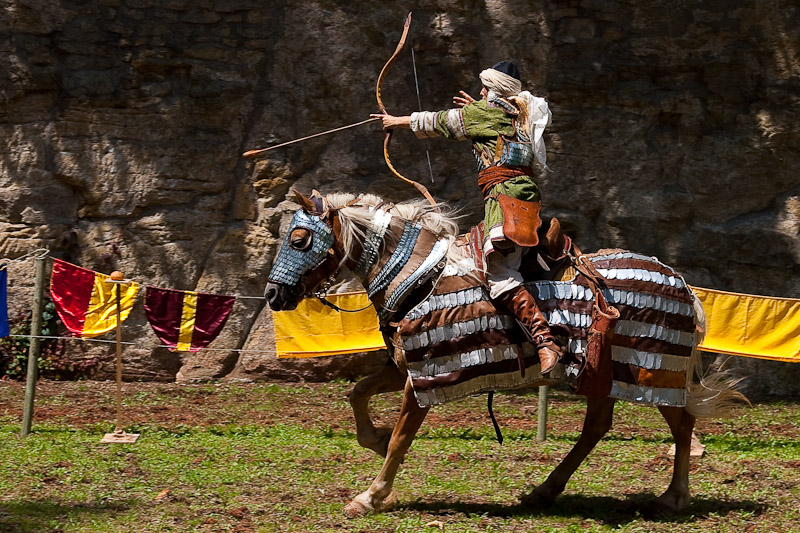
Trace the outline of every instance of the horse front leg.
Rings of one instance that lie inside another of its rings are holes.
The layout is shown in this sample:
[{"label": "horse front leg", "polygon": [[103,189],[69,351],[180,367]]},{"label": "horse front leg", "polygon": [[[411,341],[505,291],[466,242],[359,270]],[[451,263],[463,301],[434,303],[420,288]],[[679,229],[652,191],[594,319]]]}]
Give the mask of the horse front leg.
[{"label": "horse front leg", "polygon": [[558,495],[563,491],[569,479],[600,440],[610,429],[612,424],[615,400],[611,398],[589,396],[587,400],[587,408],[584,423],[580,437],[572,449],[553,471],[544,482],[527,495],[523,496],[520,500],[523,505],[539,508],[550,506]]},{"label": "horse front leg", "polygon": [[403,389],[406,379],[394,363],[388,362],[382,369],[358,382],[350,393],[349,398],[356,424],[357,440],[360,446],[374,451],[385,458],[392,432],[392,427],[384,427],[376,428],[371,418],[369,410],[369,402],[372,396],[382,393],[399,391]]},{"label": "horse front leg", "polygon": [[673,512],[684,510],[689,505],[691,498],[689,487],[689,473],[692,433],[696,419],[683,407],[660,407],[659,410],[669,425],[676,446],[672,480],[668,488],[657,500],[657,504],[661,509]]},{"label": "horse front leg", "polygon": [[392,433],[387,452],[381,471],[372,483],[368,490],[360,494],[344,507],[344,512],[347,517],[352,518],[376,512],[381,512],[389,509],[395,505],[397,500],[396,493],[392,488],[395,477],[405,455],[430,408],[421,408],[417,403],[413,393],[410,379],[407,378],[399,419]]}]

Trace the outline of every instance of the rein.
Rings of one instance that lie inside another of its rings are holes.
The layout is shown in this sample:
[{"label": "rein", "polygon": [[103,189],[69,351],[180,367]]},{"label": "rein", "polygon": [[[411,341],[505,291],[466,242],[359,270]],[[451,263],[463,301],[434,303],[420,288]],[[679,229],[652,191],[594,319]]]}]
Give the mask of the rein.
[{"label": "rein", "polygon": [[331,302],[326,298],[328,292],[318,292],[313,294],[321,303],[330,308],[338,312],[355,313],[363,311],[373,306],[372,303],[362,308],[353,310],[344,309]]}]

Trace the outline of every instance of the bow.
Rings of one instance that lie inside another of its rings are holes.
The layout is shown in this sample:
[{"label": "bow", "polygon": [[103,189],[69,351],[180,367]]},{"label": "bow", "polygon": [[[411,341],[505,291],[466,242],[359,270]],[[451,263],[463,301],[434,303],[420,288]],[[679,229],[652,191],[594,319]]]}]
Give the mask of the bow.
[{"label": "bow", "polygon": [[[376,88],[376,98],[378,106],[382,113],[389,114],[381,98],[381,86],[390,67],[392,66],[403,49],[408,35],[411,21],[411,13],[409,13],[405,22],[404,28],[399,42],[394,52],[382,69],[378,77]],[[393,131],[390,129],[386,131],[384,142],[384,157],[387,164],[392,173],[402,180],[416,187],[419,191],[432,205],[436,206],[437,204],[424,185],[405,177],[396,170],[391,161],[389,155],[389,147]]]}]

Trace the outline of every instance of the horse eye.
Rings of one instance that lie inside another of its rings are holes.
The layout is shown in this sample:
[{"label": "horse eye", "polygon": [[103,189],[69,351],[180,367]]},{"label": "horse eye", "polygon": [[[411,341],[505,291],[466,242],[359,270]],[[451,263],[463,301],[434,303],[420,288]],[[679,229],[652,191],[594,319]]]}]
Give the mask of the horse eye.
[{"label": "horse eye", "polygon": [[291,247],[299,251],[303,251],[309,248],[312,243],[312,233],[308,230],[304,228],[297,228],[290,233],[288,242]]}]

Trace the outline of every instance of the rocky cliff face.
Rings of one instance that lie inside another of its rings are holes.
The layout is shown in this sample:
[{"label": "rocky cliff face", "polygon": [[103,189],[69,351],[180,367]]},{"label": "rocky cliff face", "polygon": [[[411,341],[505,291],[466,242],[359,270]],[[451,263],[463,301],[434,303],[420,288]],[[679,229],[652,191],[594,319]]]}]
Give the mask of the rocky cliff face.
[{"label": "rocky cliff face", "polygon": [[[274,151],[254,164],[241,158],[241,152],[362,120],[375,109],[374,83],[383,64],[395,48],[406,12],[398,7],[358,1],[258,2],[254,0],[189,1],[185,0],[0,0],[0,256],[13,258],[44,245],[55,255],[98,271],[118,270],[149,285],[217,293],[260,295],[292,203],[286,199],[289,188],[373,192],[395,201],[414,197],[417,192],[390,175],[381,157],[382,133],[375,123]],[[517,60],[526,86],[549,100],[555,118],[546,135],[550,170],[541,176],[546,214],[558,216],[584,250],[620,246],[653,255],[683,271],[689,284],[752,293],[800,298],[800,174],[800,9],[793,0],[656,2],[638,7],[630,3],[578,0],[569,2],[490,0],[466,7],[462,1],[419,1],[413,3],[412,40],[423,109],[444,109],[460,88],[478,95],[477,71],[505,58]],[[269,378],[321,377],[308,369],[343,364],[357,374],[365,360],[274,362],[269,312],[260,300],[240,300],[216,346],[244,348],[249,351],[207,351],[181,358],[159,348],[141,312],[126,322],[126,337],[140,344],[126,351],[127,377],[144,379]],[[463,208],[465,226],[479,219],[480,205],[468,146],[429,141],[435,184],[429,181],[424,145],[407,132],[396,132],[392,156],[401,173],[426,182],[437,197]],[[406,52],[388,76],[383,95],[390,112],[407,113],[417,108],[411,57]],[[14,271],[11,304],[29,306],[31,268]],[[789,366],[746,361],[750,374],[799,374]],[[776,379],[761,385],[772,390],[798,390]],[[71,344],[77,356],[102,349]]]}]

